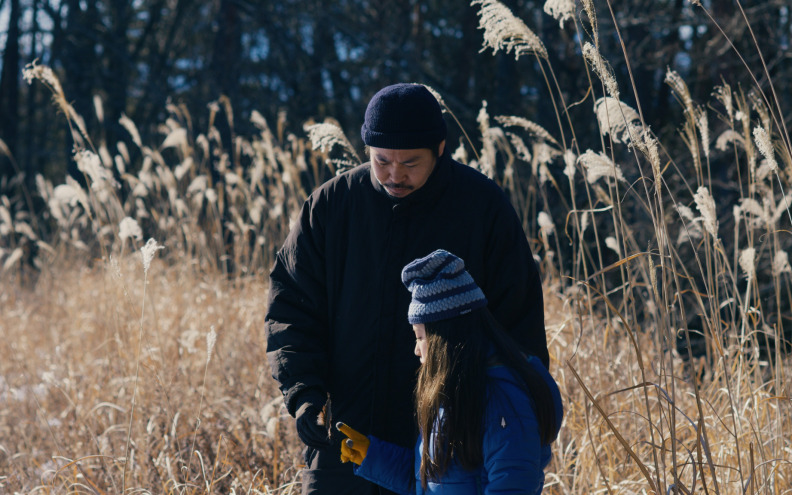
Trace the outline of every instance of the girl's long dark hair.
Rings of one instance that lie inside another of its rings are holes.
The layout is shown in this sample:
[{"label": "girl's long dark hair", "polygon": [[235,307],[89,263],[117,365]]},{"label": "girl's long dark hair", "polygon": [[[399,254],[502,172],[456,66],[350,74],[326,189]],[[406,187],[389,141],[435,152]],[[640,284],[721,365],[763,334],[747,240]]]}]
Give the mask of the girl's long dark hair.
[{"label": "girl's long dark hair", "polygon": [[[465,470],[472,470],[483,464],[483,426],[486,403],[487,361],[491,344],[494,349],[497,362],[510,368],[520,379],[528,395],[532,397],[542,443],[551,443],[557,430],[553,399],[547,383],[529,363],[519,344],[503,330],[486,307],[459,317],[425,324],[427,343],[427,355],[419,371],[415,395],[417,421],[424,438],[420,464],[421,483],[425,489],[429,480],[438,480],[448,469],[454,458]],[[431,452],[429,438],[433,431],[436,435],[432,443],[435,451]],[[441,406],[443,410],[443,420],[437,424]]]}]

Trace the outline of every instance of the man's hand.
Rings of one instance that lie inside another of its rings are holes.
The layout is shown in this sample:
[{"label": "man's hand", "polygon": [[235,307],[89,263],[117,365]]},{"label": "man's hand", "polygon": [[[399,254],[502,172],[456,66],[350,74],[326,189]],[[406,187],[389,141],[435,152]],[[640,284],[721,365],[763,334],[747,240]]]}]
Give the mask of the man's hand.
[{"label": "man's hand", "polygon": [[306,400],[299,408],[296,413],[296,427],[298,435],[305,445],[317,449],[321,449],[330,445],[330,441],[327,429],[322,418],[322,408]]},{"label": "man's hand", "polygon": [[367,437],[341,422],[337,422],[336,428],[349,438],[341,442],[341,459],[342,463],[350,461],[360,466],[366,456],[370,441]]}]

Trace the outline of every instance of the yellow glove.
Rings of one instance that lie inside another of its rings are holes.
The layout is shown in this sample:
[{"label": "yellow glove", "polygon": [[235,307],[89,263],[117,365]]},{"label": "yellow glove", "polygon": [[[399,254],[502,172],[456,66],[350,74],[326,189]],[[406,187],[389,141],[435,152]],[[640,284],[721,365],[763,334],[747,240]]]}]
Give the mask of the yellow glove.
[{"label": "yellow glove", "polygon": [[362,463],[367,453],[370,442],[368,438],[359,432],[353,429],[342,422],[338,422],[335,427],[342,433],[349,438],[341,442],[341,462],[345,463],[350,461],[358,465]]}]

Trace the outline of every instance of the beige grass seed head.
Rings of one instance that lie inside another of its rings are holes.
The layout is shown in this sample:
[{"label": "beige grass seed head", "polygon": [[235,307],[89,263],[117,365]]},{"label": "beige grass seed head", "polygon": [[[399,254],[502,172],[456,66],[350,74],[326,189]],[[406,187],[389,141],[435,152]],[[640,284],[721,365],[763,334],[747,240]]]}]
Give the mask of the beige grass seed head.
[{"label": "beige grass seed head", "polygon": [[123,240],[133,238],[137,240],[141,240],[143,235],[140,227],[137,221],[133,218],[129,217],[125,217],[119,224],[119,230],[118,237]]},{"label": "beige grass seed head", "polygon": [[141,249],[141,253],[144,269],[144,273],[148,272],[150,265],[155,255],[158,250],[164,249],[164,246],[158,244],[156,240],[151,237]]},{"label": "beige grass seed head", "polygon": [[773,259],[773,272],[776,276],[780,276],[783,273],[792,273],[792,268],[789,261],[787,252],[779,249],[776,253]]},{"label": "beige grass seed head", "polygon": [[607,236],[609,237],[606,237],[605,242],[606,246],[613,251],[621,258],[621,254],[620,247],[615,237],[611,236]]},{"label": "beige grass seed head", "polygon": [[532,53],[541,58],[547,59],[548,55],[545,46],[536,34],[528,28],[522,20],[512,14],[511,10],[496,0],[473,0],[470,5],[481,5],[478,14],[480,18],[478,28],[484,30],[484,38],[483,47],[480,52],[490,48],[496,53],[502,49],[509,53],[513,51],[517,60],[523,55]]},{"label": "beige grass seed head", "polygon": [[715,202],[709,190],[705,186],[700,186],[694,196],[695,203],[697,208],[701,214],[706,231],[714,238],[718,238],[718,225]]},{"label": "beige grass seed head", "polygon": [[631,137],[641,129],[638,125],[640,118],[639,114],[631,107],[615,98],[609,97],[605,97],[598,99],[595,103],[595,111],[601,135],[603,136],[610,135],[612,140],[617,143],[627,143],[631,142]]},{"label": "beige grass seed head", "polygon": [[749,282],[755,278],[756,273],[756,269],[755,262],[756,252],[755,248],[751,247],[744,249],[740,251],[739,260],[739,264],[749,281]]},{"label": "beige grass seed head", "polygon": [[705,157],[709,158],[710,154],[710,135],[707,115],[706,110],[702,107],[697,107],[695,111],[696,123],[701,136],[702,145]]},{"label": "beige grass seed head", "polygon": [[563,29],[564,22],[570,19],[574,19],[575,9],[575,5],[574,0],[547,0],[544,5],[544,12],[559,21],[559,27]]},{"label": "beige grass seed head", "polygon": [[574,180],[574,176],[576,172],[577,155],[570,149],[564,150],[563,158],[565,166],[563,172],[570,180]]},{"label": "beige grass seed head", "polygon": [[590,23],[592,31],[592,37],[595,41],[599,39],[598,30],[598,23],[596,14],[596,10],[593,3],[593,0],[581,0],[582,4]]},{"label": "beige grass seed head", "polygon": [[212,325],[209,332],[206,337],[207,348],[206,353],[207,353],[206,366],[210,363],[212,355],[217,339],[217,335],[214,325]]},{"label": "beige grass seed head", "polygon": [[609,177],[623,182],[624,177],[619,166],[615,164],[611,159],[604,154],[595,152],[591,150],[587,150],[586,152],[578,157],[578,162],[582,164],[587,174],[586,178],[589,183],[593,184],[602,177]]},{"label": "beige grass seed head", "polygon": [[681,100],[686,112],[692,113],[694,109],[693,101],[686,83],[678,73],[668,68],[665,78],[665,81],[678,96]]},{"label": "beige grass seed head", "polygon": [[597,47],[587,41],[583,47],[583,56],[591,65],[595,73],[603,83],[608,94],[612,98],[618,100],[620,95],[618,85],[608,63],[602,57]]},{"label": "beige grass seed head", "polygon": [[537,223],[542,231],[548,235],[554,231],[555,227],[552,219],[549,214],[543,211],[540,211],[537,218]]},{"label": "beige grass seed head", "polygon": [[558,146],[558,142],[548,131],[538,124],[525,118],[517,116],[512,116],[500,115],[495,117],[495,120],[504,127],[519,127],[527,131],[534,138],[541,141],[546,141],[555,145]]},{"label": "beige grass seed head", "polygon": [[770,137],[765,129],[761,126],[756,126],[753,130],[753,134],[757,147],[762,155],[764,156],[768,163],[772,172],[776,172],[778,168],[778,165],[776,160],[772,143]]},{"label": "beige grass seed head", "polygon": [[732,94],[730,86],[727,83],[722,86],[716,86],[714,94],[717,100],[721,102],[726,110],[730,123],[734,118],[734,107]]},{"label": "beige grass seed head", "polygon": [[745,147],[745,140],[743,136],[739,133],[731,129],[726,129],[718,138],[715,145],[716,149],[720,151],[728,151],[729,145],[733,143],[743,150]]},{"label": "beige grass seed head", "polygon": [[359,162],[359,158],[357,154],[341,128],[334,124],[330,123],[319,123],[317,124],[307,125],[304,129],[308,134],[314,150],[319,150],[325,153],[329,153],[334,146],[340,146],[345,152],[352,156]]}]

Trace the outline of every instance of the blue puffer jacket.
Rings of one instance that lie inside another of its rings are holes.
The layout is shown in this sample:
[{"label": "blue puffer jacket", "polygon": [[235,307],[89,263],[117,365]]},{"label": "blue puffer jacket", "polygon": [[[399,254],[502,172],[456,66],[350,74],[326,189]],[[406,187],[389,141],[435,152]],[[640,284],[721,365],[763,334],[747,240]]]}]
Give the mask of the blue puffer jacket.
[{"label": "blue puffer jacket", "polygon": [[[423,438],[419,438],[414,450],[407,449],[369,436],[370,445],[363,463],[355,469],[355,474],[397,493],[406,495],[437,494],[455,495],[536,494],[542,492],[544,481],[544,470],[551,457],[550,445],[540,443],[538,425],[531,399],[526,395],[513,373],[503,365],[488,368],[487,402],[483,443],[483,464],[478,470],[466,471],[455,462],[438,482],[428,482],[426,491],[421,486],[419,469]],[[556,424],[560,427],[563,411],[560,393],[555,381],[537,358],[531,357],[528,362],[537,369],[549,386],[554,401],[556,416]]]}]

